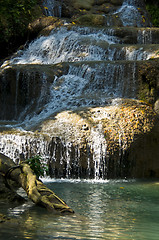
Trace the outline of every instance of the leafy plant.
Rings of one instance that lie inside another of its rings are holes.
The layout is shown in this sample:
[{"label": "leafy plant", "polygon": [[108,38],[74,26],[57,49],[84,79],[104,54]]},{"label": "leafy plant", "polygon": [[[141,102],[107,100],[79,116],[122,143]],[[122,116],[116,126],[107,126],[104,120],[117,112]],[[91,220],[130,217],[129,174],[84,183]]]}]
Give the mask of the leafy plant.
[{"label": "leafy plant", "polygon": [[151,16],[151,20],[153,24],[155,27],[159,27],[159,8],[154,5],[148,4],[147,3],[146,7]]},{"label": "leafy plant", "polygon": [[47,174],[48,172],[48,168],[47,164],[43,162],[43,160],[41,156],[35,156],[29,159],[25,160],[26,163],[30,165],[31,168],[39,179],[39,177],[44,177],[45,173]]},{"label": "leafy plant", "polygon": [[27,28],[29,23],[35,19],[35,18],[40,16],[41,12],[39,4],[40,0],[0,0],[0,48],[2,48],[1,53],[1,58],[6,55],[9,54],[21,44],[22,44],[26,41],[28,28],[27,30]]},{"label": "leafy plant", "polygon": [[154,27],[159,27],[159,0],[144,0],[146,5],[146,8],[149,13],[151,17],[151,21]]}]

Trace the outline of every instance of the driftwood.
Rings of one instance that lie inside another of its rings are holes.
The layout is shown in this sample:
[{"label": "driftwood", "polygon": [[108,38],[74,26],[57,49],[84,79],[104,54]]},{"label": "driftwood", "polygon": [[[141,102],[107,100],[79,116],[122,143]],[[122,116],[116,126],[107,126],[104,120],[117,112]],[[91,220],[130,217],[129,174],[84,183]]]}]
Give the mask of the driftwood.
[{"label": "driftwood", "polygon": [[58,211],[61,213],[67,212],[68,213],[73,213],[74,211],[69,207],[68,207],[66,203],[56,195],[53,191],[49,189],[39,180],[37,178],[28,164],[24,163],[17,165],[9,158],[2,154],[0,154],[0,170],[1,174],[5,177],[6,181],[8,179],[14,181],[25,190],[27,194],[29,199],[31,199],[34,203],[42,206],[52,211]]}]

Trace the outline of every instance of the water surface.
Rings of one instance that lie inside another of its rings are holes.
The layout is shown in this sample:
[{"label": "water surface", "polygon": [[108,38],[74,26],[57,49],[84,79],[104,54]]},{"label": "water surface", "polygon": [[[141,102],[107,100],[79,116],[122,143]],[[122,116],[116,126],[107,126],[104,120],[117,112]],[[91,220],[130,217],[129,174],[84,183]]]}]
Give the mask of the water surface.
[{"label": "water surface", "polygon": [[0,225],[0,240],[15,239],[21,240],[26,239],[46,240],[44,239],[63,240],[75,240],[79,239],[92,240],[102,239],[107,240],[111,239],[112,240],[120,239],[125,240],[158,240],[159,232],[159,206],[158,202],[159,196],[159,185],[157,182],[139,181],[134,180],[126,181],[121,180],[117,181],[78,181],[54,180],[46,183],[48,187],[52,189],[57,194],[66,201],[68,205],[74,209],[75,214],[71,215],[57,215],[47,212],[46,210],[36,206],[29,202],[19,207],[14,207],[7,210],[1,206],[1,212],[7,212],[8,216],[14,218],[14,222],[6,223]]}]

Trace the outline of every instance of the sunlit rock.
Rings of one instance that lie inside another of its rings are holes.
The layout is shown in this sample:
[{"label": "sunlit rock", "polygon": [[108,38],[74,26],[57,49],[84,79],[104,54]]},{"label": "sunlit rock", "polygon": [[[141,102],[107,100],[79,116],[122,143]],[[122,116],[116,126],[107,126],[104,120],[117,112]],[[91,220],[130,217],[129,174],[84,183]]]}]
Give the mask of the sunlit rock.
[{"label": "sunlit rock", "polygon": [[[4,154],[12,158],[17,162],[21,159],[29,158],[36,155],[40,155],[49,164],[50,174],[52,177],[83,178],[94,178],[98,179],[132,177],[138,177],[151,176],[152,170],[158,177],[158,172],[155,172],[155,168],[150,164],[157,160],[155,151],[149,164],[149,153],[146,158],[145,150],[149,148],[145,139],[149,139],[149,135],[152,140],[157,142],[153,145],[153,150],[158,142],[158,136],[157,132],[152,130],[155,126],[156,118],[155,114],[151,108],[143,102],[132,100],[116,99],[111,106],[88,108],[84,108],[74,111],[63,111],[53,116],[35,127],[31,132],[15,131],[10,132],[2,131],[0,137],[0,151]],[[138,169],[141,163],[139,156],[143,153],[145,158],[142,162],[146,169],[142,173]],[[139,150],[140,144],[144,147]],[[136,146],[137,151],[133,148]],[[143,162],[147,162],[146,166]]]}]

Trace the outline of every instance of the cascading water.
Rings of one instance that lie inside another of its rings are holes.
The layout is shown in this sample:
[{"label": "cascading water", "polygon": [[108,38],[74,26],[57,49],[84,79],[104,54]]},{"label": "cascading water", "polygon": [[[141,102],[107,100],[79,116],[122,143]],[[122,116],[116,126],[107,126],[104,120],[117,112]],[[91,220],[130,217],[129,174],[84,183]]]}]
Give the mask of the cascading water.
[{"label": "cascading water", "polygon": [[43,3],[44,8],[46,16],[50,16],[61,17],[62,5],[62,0],[61,1],[59,0],[60,1],[52,0],[44,0]]},{"label": "cascading water", "polygon": [[[146,21],[147,16],[148,15],[144,12],[138,10],[143,9],[143,3],[142,1],[134,0],[124,0],[122,6],[113,14],[119,14],[120,17],[123,24],[123,26],[135,26],[135,25],[139,27],[140,26]],[[144,15],[146,14],[146,16]]]},{"label": "cascading water", "polygon": [[[145,60],[150,58],[155,50],[155,46],[148,51],[142,46],[125,45],[127,44],[121,45],[121,40],[117,37],[110,35],[108,30],[102,29],[91,28],[91,30],[87,27],[74,27],[69,32],[66,27],[60,27],[62,28],[53,30],[51,34],[47,37],[42,36],[29,45],[29,46],[23,53],[19,52],[19,56],[11,60],[11,64],[54,64],[62,62],[92,61],[101,61],[108,60],[112,61],[119,60]],[[139,40],[139,43],[142,44],[140,37],[137,36],[137,40]],[[143,44],[145,41],[143,38]]]},{"label": "cascading water", "polygon": [[[75,128],[69,117],[69,112],[64,121],[60,116],[69,110],[75,114],[78,109],[90,109],[88,108],[110,105],[113,103],[119,104],[116,98],[136,98],[137,90],[137,61],[150,59],[158,48],[155,35],[152,31],[140,28],[123,28],[122,30],[117,28],[101,28],[72,26],[70,28],[66,25],[52,31],[49,36],[41,36],[30,44],[26,49],[18,52],[17,56],[4,63],[1,67],[1,80],[2,84],[0,88],[1,96],[0,102],[3,109],[0,114],[2,121],[2,128],[9,126],[9,121],[14,120],[13,126],[31,130],[41,122],[47,119],[57,119],[57,121],[49,132],[55,132],[47,138],[44,136],[39,137],[30,132],[30,135],[24,134],[1,135],[0,141],[1,145],[0,151],[16,160],[23,153],[25,158],[34,155],[35,152],[49,161],[51,176],[61,177],[86,178],[105,178],[109,175],[108,170],[115,168],[117,173],[122,164],[122,153],[121,155],[122,143],[121,138],[122,134],[122,130],[119,125],[119,135],[118,144],[120,148],[119,155],[120,161],[117,163],[107,164],[109,156],[107,149],[107,143],[100,120],[105,118],[109,119],[109,113],[105,113],[105,117],[98,116],[100,109],[93,113],[95,121],[99,120],[96,125],[90,128],[86,125],[92,121],[86,122],[84,117],[79,117],[78,113],[75,119],[79,118],[78,124],[81,120],[81,127],[78,132]],[[134,26],[134,22],[138,22],[139,15],[138,8],[141,7],[138,1],[126,1],[114,14],[119,14],[124,26]],[[49,15],[61,15],[61,5],[62,1],[44,1],[45,9]],[[81,145],[79,132],[83,131],[85,136],[90,129],[88,141]],[[151,44],[151,47],[147,48],[147,43]],[[60,129],[61,135],[59,133],[56,129]],[[75,135],[71,142],[71,138],[73,134]],[[113,176],[118,177],[116,173]],[[55,14],[55,7],[57,11]]]}]

